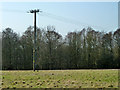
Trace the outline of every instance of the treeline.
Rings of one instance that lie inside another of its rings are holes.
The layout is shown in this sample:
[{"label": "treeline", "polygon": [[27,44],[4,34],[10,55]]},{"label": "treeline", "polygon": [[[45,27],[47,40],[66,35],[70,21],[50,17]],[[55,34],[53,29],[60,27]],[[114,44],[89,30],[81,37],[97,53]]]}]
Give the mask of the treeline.
[{"label": "treeline", "polygon": [[[36,68],[41,70],[42,69],[47,69],[49,70],[58,69],[104,69],[119,68],[120,60],[120,29],[118,29],[114,32],[104,33],[105,32],[96,31],[89,27],[86,29],[81,30],[76,32],[70,32],[63,38],[60,34],[56,32],[55,28],[52,26],[48,26],[47,28],[43,29],[37,28],[37,41],[36,45],[37,55]],[[33,41],[34,43],[33,34],[34,36],[33,27],[31,26],[27,28],[27,29],[22,36],[21,36],[15,32],[10,28],[6,28],[2,33],[2,69],[5,70],[28,70],[33,69]]]}]

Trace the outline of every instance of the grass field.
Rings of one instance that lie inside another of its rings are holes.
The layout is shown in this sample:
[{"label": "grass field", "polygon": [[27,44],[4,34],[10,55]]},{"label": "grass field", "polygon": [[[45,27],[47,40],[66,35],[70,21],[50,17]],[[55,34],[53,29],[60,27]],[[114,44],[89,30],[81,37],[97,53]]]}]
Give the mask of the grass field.
[{"label": "grass field", "polygon": [[38,71],[34,71],[36,72],[30,71],[2,71],[2,88],[117,88],[118,86],[118,70],[40,70]]}]

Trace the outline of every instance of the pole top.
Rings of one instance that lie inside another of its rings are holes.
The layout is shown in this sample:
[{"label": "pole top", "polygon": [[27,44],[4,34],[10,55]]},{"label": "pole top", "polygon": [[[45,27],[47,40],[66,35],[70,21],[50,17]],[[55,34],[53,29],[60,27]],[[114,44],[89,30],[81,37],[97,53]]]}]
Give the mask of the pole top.
[{"label": "pole top", "polygon": [[32,13],[39,12],[43,12],[38,9],[33,9],[35,10],[31,10],[27,13]]}]

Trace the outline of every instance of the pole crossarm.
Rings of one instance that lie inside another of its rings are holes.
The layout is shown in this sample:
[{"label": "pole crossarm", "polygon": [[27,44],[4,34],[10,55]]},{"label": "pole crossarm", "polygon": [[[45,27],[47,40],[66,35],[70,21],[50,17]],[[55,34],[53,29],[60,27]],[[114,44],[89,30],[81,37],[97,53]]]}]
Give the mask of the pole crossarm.
[{"label": "pole crossarm", "polygon": [[37,9],[33,10],[31,10],[27,13],[32,13],[43,12],[41,10]]}]

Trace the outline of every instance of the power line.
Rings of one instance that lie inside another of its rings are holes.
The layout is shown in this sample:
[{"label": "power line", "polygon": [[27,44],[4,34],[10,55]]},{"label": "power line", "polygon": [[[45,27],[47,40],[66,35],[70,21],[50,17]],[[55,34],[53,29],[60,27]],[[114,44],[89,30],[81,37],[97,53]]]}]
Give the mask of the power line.
[{"label": "power line", "polygon": [[102,30],[106,29],[100,26],[94,25],[92,25],[85,23],[75,20],[67,18],[53,14],[45,12],[42,13],[44,14],[38,14],[40,15],[51,18],[56,20],[61,21],[65,23],[68,23],[73,24],[77,26],[91,27],[92,27],[98,28]]},{"label": "power line", "polygon": [[[45,16],[53,19],[67,23],[78,25],[78,23],[79,23],[81,22],[77,22],[74,20],[70,19],[60,16],[59,16],[52,14],[44,12],[43,11],[43,15],[41,16]],[[82,22],[81,24],[83,24]],[[39,13],[39,15],[40,15],[40,14]]]},{"label": "power line", "polygon": [[[54,19],[55,20],[56,20],[66,23],[72,24],[77,26],[90,27],[97,28],[99,31],[99,29],[105,31],[103,30],[108,30],[113,26],[106,26],[105,24],[105,27],[101,26],[94,25],[85,23],[75,20],[64,17],[53,14],[46,12],[41,12],[43,13],[38,15],[43,16]],[[8,12],[21,13],[25,13],[25,11],[21,10],[13,9],[15,10],[6,9],[2,9],[2,12]]]},{"label": "power line", "polygon": [[60,16],[53,14],[45,12],[42,13],[44,14],[39,14],[39,15],[51,18],[56,20],[61,21],[65,23],[68,23],[78,26],[90,27],[95,28],[102,31],[108,30],[112,28],[113,28],[113,26],[107,25],[106,24],[103,28],[103,26],[95,25],[90,24],[81,22],[79,21],[68,18]]},{"label": "power line", "polygon": [[15,10],[5,9],[1,9],[1,12],[5,12],[18,13],[27,13],[25,11],[21,10],[13,9]]}]

